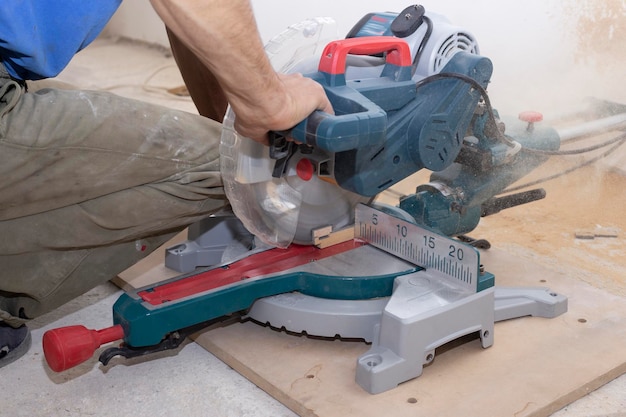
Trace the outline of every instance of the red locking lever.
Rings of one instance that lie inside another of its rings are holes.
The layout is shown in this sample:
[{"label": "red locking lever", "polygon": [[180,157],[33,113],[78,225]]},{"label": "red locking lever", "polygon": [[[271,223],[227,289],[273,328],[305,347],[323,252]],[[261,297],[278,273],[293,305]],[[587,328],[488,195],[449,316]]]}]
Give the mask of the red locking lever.
[{"label": "red locking lever", "polygon": [[71,326],[49,330],[43,335],[43,348],[45,357],[48,364],[51,369],[56,372],[60,372],[73,367],[91,358],[97,348],[104,344],[124,338],[124,331],[120,324],[100,330],[92,330],[80,325]]}]

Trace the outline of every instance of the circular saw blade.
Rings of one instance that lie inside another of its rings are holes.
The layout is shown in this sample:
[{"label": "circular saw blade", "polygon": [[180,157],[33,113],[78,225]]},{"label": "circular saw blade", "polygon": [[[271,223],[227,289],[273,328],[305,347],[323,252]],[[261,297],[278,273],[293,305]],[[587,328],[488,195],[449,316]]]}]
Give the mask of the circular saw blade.
[{"label": "circular saw blade", "polygon": [[232,128],[234,119],[230,110],[224,122],[221,147],[221,169],[225,190],[235,214],[243,223],[249,231],[268,244],[279,247],[285,247],[292,243],[303,244],[313,244],[312,230],[331,225],[334,231],[353,223],[354,207],[360,202],[368,202],[370,198],[347,191],[332,183],[320,178],[314,168],[325,155],[315,152],[304,154],[298,151],[290,158],[284,175],[279,178],[271,177],[275,161],[270,158],[268,148],[241,136]]},{"label": "circular saw blade", "polygon": [[283,179],[292,190],[296,190],[301,196],[297,225],[293,241],[299,244],[311,244],[313,240],[312,231],[325,226],[332,226],[333,230],[340,229],[353,223],[356,204],[369,201],[369,198],[345,190],[336,185],[321,178],[314,170],[320,159],[324,159],[324,154],[318,155],[315,152],[311,154],[302,154],[298,151],[289,161],[286,173]]},{"label": "circular saw blade", "polygon": [[[331,225],[334,230],[352,224],[355,204],[371,199],[347,191],[330,182],[321,179],[314,170],[303,175],[302,168],[298,173],[298,164],[305,159],[314,166],[323,158],[332,158],[332,155],[323,155],[314,151],[305,155],[298,151],[290,158],[284,175],[279,178],[272,177],[275,161],[269,157],[269,148],[240,135],[234,130],[235,113],[229,107],[224,120],[220,149],[221,161],[220,168],[226,193],[235,214],[252,233],[268,244],[279,247],[287,247],[290,243],[313,244],[312,230]],[[336,39],[335,22],[327,18],[309,19],[292,26],[269,42],[265,47],[274,68],[281,72],[316,72],[321,52],[329,41]]]}]

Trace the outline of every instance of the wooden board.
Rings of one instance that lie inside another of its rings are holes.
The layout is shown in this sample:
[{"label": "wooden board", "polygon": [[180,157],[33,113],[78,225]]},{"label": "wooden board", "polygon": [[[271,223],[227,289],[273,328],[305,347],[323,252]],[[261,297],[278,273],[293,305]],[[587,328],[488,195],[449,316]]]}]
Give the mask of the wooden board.
[{"label": "wooden board", "polygon": [[164,280],[181,274],[164,266],[165,249],[185,241],[187,238],[187,232],[186,230],[179,233],[169,241],[161,247],[136,264],[121,273],[112,280],[113,283],[126,291],[128,291],[157,283]]},{"label": "wooden board", "polygon": [[[198,336],[196,341],[299,415],[320,417],[393,415],[398,416],[546,416],[626,372],[626,246],[624,242],[626,219],[622,209],[626,203],[626,178],[590,167],[547,184],[548,199],[485,218],[475,232],[481,238],[488,238],[495,247],[482,253],[482,263],[496,275],[497,286],[546,286],[569,297],[569,312],[555,319],[522,318],[496,324],[494,346],[483,350],[477,340],[439,351],[433,364],[425,368],[422,376],[391,391],[376,395],[367,394],[354,381],[356,359],[369,348],[362,342],[328,341],[283,333],[251,323],[236,324],[208,331]],[[163,253],[157,252],[121,276],[120,284],[136,288],[176,275],[162,265]],[[597,226],[614,228],[619,233],[617,238],[582,240],[575,238],[575,230],[593,228]],[[424,178],[414,178],[396,188],[400,194],[410,192],[415,183],[422,183]],[[392,204],[398,193],[390,193],[384,197]],[[549,173],[538,170],[537,177]]]}]

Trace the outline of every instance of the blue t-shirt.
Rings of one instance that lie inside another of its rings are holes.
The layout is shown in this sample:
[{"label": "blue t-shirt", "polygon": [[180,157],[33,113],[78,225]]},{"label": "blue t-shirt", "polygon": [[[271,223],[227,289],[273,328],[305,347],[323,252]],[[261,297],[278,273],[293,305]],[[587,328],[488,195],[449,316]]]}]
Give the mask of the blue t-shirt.
[{"label": "blue t-shirt", "polygon": [[34,80],[53,77],[63,70],[75,54],[96,38],[123,0],[1,0],[0,11],[0,58],[10,76],[22,80]]}]

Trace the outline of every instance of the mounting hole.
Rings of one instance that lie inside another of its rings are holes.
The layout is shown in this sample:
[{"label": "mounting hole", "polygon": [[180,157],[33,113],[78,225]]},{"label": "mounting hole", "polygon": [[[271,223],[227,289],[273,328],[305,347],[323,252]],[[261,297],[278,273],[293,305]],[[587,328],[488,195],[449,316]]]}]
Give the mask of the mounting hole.
[{"label": "mounting hole", "polygon": [[396,155],[395,155],[393,159],[393,163],[396,164],[398,164],[399,163],[401,159],[400,156]]},{"label": "mounting hole", "polygon": [[557,297],[559,295],[557,293],[553,292],[552,292],[549,294],[553,297]]},{"label": "mounting hole", "polygon": [[433,361],[434,359],[434,355],[433,353],[429,353],[426,357],[426,362],[429,363]]},{"label": "mounting hole", "polygon": [[361,359],[361,363],[362,363],[369,368],[373,368],[381,364],[382,362],[382,357],[379,355],[370,355]]},{"label": "mounting hole", "polygon": [[579,318],[578,321],[580,323],[587,323],[587,319],[583,318]]},{"label": "mounting hole", "polygon": [[[177,255],[182,253],[187,249],[187,245],[183,243],[175,246],[169,249],[169,252]],[[140,248],[137,249],[140,250]]]},{"label": "mounting hole", "polygon": [[412,404],[414,404],[418,402],[417,398],[411,397],[407,399],[407,403]]},{"label": "mounting hole", "polygon": [[491,333],[487,330],[486,329],[483,333],[483,338],[488,338],[490,334]]}]

